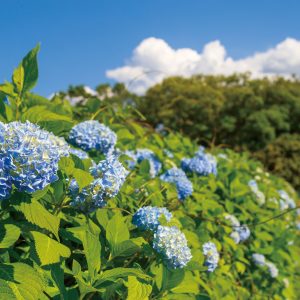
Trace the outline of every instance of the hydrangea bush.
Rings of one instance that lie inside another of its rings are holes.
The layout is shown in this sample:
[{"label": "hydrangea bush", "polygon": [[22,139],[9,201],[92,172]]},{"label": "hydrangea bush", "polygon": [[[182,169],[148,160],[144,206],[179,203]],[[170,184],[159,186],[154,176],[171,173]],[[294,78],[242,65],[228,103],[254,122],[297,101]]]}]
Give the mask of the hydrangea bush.
[{"label": "hydrangea bush", "polygon": [[50,101],[29,91],[37,81],[37,53],[40,47],[36,47],[23,60],[14,72],[12,84],[7,82],[0,86],[0,261],[0,299],[179,299],[255,299],[299,299],[300,260],[299,219],[296,210],[299,203],[297,194],[287,182],[265,172],[260,164],[249,159],[247,155],[217,148],[205,151],[190,140],[175,132],[157,132],[144,123],[136,121],[140,116],[136,111],[93,98],[71,107],[67,99],[56,97]]}]

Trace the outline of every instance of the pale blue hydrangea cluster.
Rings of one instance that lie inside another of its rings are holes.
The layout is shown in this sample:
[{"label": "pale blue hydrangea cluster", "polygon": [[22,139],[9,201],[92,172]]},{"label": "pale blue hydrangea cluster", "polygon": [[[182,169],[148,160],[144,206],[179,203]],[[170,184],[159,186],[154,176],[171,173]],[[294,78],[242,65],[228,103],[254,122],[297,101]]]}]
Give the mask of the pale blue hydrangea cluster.
[{"label": "pale blue hydrangea cluster", "polygon": [[276,278],[277,277],[279,272],[278,269],[274,263],[270,262],[266,262],[266,265],[269,271],[269,273],[272,278]]},{"label": "pale blue hydrangea cluster", "polygon": [[165,173],[160,176],[160,180],[167,182],[174,183],[176,186],[177,191],[179,200],[184,200],[193,193],[193,186],[191,182],[187,177],[184,171],[181,169],[175,167],[171,169],[170,169]]},{"label": "pale blue hydrangea cluster", "polygon": [[91,184],[79,191],[79,188],[77,182],[73,180],[70,185],[70,193],[72,197],[72,204],[84,208],[88,207],[91,210],[105,206],[107,199],[111,198],[116,196],[124,183],[128,172],[115,156],[110,156],[106,159],[101,161],[96,165],[90,168],[91,173],[95,179]]},{"label": "pale blue hydrangea cluster", "polygon": [[171,221],[172,215],[165,207],[161,208],[162,207],[156,207],[146,206],[139,209],[138,210],[134,215],[132,220],[133,224],[143,230],[151,230],[153,231],[157,229],[157,228],[160,224],[160,219],[163,215],[165,217],[167,221]]},{"label": "pale blue hydrangea cluster", "polygon": [[247,225],[240,225],[240,223],[236,217],[232,215],[228,214],[226,214],[225,217],[225,219],[229,221],[233,227],[233,231],[231,232],[230,236],[234,241],[237,244],[246,240],[249,238],[251,233],[250,230]]},{"label": "pale blue hydrangea cluster", "polygon": [[280,197],[279,203],[280,205],[280,209],[283,210],[290,208],[292,209],[296,207],[295,201],[290,197],[286,191],[282,190],[279,190],[277,191]]},{"label": "pale blue hydrangea cluster", "polygon": [[148,160],[150,167],[150,174],[151,178],[153,178],[158,175],[162,167],[161,163],[156,156],[151,150],[147,149],[137,149],[136,152],[130,151],[125,151],[124,155],[125,154],[131,158],[133,160],[128,161],[128,166],[131,170],[132,169],[136,166],[137,163],[141,163],[144,160]]},{"label": "pale blue hydrangea cluster", "polygon": [[71,144],[80,148],[85,151],[95,150],[100,151],[104,154],[109,153],[114,147],[117,141],[117,137],[115,133],[106,126],[94,120],[88,120],[90,121],[85,121],[74,126],[71,130],[69,134],[69,140]]},{"label": "pale blue hydrangea cluster", "polygon": [[265,256],[261,254],[255,253],[252,256],[252,258],[255,264],[260,266],[264,266],[266,262]]},{"label": "pale blue hydrangea cluster", "polygon": [[208,272],[212,272],[217,268],[219,260],[220,257],[215,244],[212,242],[205,242],[207,243],[203,244],[203,253],[205,257],[205,261],[204,265],[208,267]]},{"label": "pale blue hydrangea cluster", "polygon": [[255,180],[250,180],[248,183],[248,185],[249,187],[256,197],[256,199],[259,205],[261,205],[265,204],[265,197],[264,193],[260,191],[257,183]]},{"label": "pale blue hydrangea cluster", "polygon": [[300,229],[300,222],[297,222],[296,225],[296,227],[299,231]]},{"label": "pale blue hydrangea cluster", "polygon": [[164,260],[168,267],[172,269],[181,268],[185,267],[192,258],[191,251],[187,244],[186,236],[175,226],[170,227],[164,226],[159,226],[154,234],[153,243],[153,248],[160,254],[161,254]]},{"label": "pale blue hydrangea cluster", "polygon": [[0,125],[0,146],[1,172],[2,183],[5,187],[3,194],[7,194],[10,189],[10,184],[14,185],[18,191],[32,193],[38,190],[42,190],[49,184],[57,180],[58,162],[62,156],[69,156],[69,146],[63,138],[56,137],[53,134],[41,129],[38,125],[33,124],[27,121],[26,123],[14,122]]},{"label": "pale blue hydrangea cluster", "polygon": [[89,155],[84,151],[79,149],[71,148],[70,149],[70,153],[76,156],[82,160],[87,159],[89,159]]},{"label": "pale blue hydrangea cluster", "polygon": [[217,163],[215,157],[210,154],[206,153],[205,154],[204,147],[200,147],[193,158],[183,158],[181,162],[181,166],[184,171],[196,173],[198,175],[203,176],[207,176],[211,174],[217,175]]},{"label": "pale blue hydrangea cluster", "polygon": [[269,273],[272,278],[276,278],[277,277],[279,272],[275,264],[266,260],[265,256],[261,254],[255,253],[252,256],[252,258],[255,264],[259,266],[266,266],[268,269]]}]

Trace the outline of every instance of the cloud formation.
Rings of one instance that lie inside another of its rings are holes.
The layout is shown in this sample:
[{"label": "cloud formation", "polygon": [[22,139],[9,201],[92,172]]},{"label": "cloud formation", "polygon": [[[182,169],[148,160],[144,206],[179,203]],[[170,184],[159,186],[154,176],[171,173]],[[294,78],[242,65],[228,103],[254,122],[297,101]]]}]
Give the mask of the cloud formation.
[{"label": "cloud formation", "polygon": [[134,49],[132,56],[128,62],[123,66],[106,72],[106,77],[125,83],[128,89],[138,94],[143,94],[150,87],[162,81],[164,78],[177,75],[188,77],[197,74],[221,74],[228,75],[233,73],[250,72],[253,77],[257,77],[277,75],[286,76],[293,74],[300,75],[300,41],[289,37],[274,47],[263,52],[258,52],[242,59],[235,60],[227,55],[225,47],[217,40],[206,44],[201,52],[188,48],[173,49],[162,39],[152,37],[144,40]]}]

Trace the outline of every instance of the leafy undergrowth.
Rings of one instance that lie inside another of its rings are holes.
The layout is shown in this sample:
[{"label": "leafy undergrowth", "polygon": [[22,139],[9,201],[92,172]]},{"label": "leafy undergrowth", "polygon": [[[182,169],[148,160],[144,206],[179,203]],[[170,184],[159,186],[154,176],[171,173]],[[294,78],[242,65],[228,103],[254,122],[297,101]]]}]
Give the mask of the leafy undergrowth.
[{"label": "leafy undergrowth", "polygon": [[[162,135],[135,119],[142,118],[137,112],[129,114],[109,106],[104,107],[97,98],[90,99],[83,105],[72,107],[68,101],[56,97],[51,102],[29,92],[37,80],[36,47],[24,59],[13,75],[12,82],[0,85],[0,135],[1,199],[0,248],[0,299],[211,299],[299,299],[300,245],[296,207],[297,195],[287,182],[264,171],[260,163],[250,160],[246,154],[237,154],[229,150],[213,149],[210,155],[189,140],[174,132]],[[86,134],[75,139],[78,130],[69,137],[70,130],[77,124],[92,119],[106,125],[111,131],[104,137],[86,129]],[[160,176],[168,170],[183,166],[187,176],[175,184]],[[146,214],[136,221],[138,209],[146,206],[166,208],[171,214]],[[38,124],[43,129],[66,139],[72,146],[42,131],[30,123]],[[80,154],[70,150],[74,145],[87,151]],[[173,230],[181,238],[174,242]],[[141,151],[137,149],[150,149],[152,153]],[[203,245],[211,245],[207,253]],[[182,158],[197,158],[191,162]],[[167,234],[160,237],[164,229]]]}]

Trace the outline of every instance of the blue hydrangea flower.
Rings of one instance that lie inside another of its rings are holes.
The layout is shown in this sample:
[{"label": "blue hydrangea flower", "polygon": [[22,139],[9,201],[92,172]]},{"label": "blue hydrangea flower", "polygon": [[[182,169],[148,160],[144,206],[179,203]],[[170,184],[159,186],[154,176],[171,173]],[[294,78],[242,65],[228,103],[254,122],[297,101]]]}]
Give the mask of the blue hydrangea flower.
[{"label": "blue hydrangea flower", "polygon": [[112,150],[116,144],[117,138],[116,134],[112,131],[106,126],[97,121],[91,120],[89,121],[85,121],[74,126],[71,130],[69,136],[69,140],[73,145],[78,147],[85,151],[96,150],[100,151],[105,154]]},{"label": "blue hydrangea flower", "polygon": [[291,208],[291,209],[296,207],[295,201],[290,197],[286,191],[282,190],[279,190],[277,191],[280,196],[280,209],[282,210],[286,209]]},{"label": "blue hydrangea flower", "polygon": [[10,182],[20,191],[31,193],[43,189],[49,184],[57,180],[58,162],[61,156],[65,156],[69,155],[69,147],[64,139],[54,136],[53,134],[41,129],[40,127],[27,121],[26,123],[16,122],[1,125],[0,148],[0,158],[4,163],[3,169],[7,172]]},{"label": "blue hydrangea flower", "polygon": [[240,223],[236,217],[232,215],[228,214],[226,214],[225,217],[226,220],[230,221],[231,225],[233,226],[233,230],[230,235],[230,236],[235,242],[237,244],[246,240],[249,238],[251,233],[249,229],[246,225],[242,225],[241,227]]},{"label": "blue hydrangea flower", "polygon": [[277,268],[274,263],[270,262],[266,262],[265,264],[267,267],[269,271],[270,275],[272,278],[276,278],[277,277],[279,272]]},{"label": "blue hydrangea flower", "polygon": [[204,265],[208,267],[208,272],[212,272],[217,268],[219,260],[220,257],[215,244],[212,242],[208,242],[204,244],[203,245],[203,253],[206,258]]},{"label": "blue hydrangea flower", "polygon": [[139,209],[138,210],[134,215],[132,220],[133,224],[143,230],[156,230],[159,225],[160,225],[160,221],[159,220],[163,214],[167,221],[171,221],[172,215],[164,206],[163,208],[157,207],[146,206]]},{"label": "blue hydrangea flower", "polygon": [[94,166],[90,168],[91,173],[95,179],[91,184],[84,188],[79,193],[79,188],[77,182],[73,180],[70,185],[70,193],[72,197],[72,204],[78,206],[82,208],[88,208],[91,210],[105,206],[106,202],[108,199],[116,196],[124,183],[128,172],[115,156],[109,156],[106,160],[100,161],[99,164]]},{"label": "blue hydrangea flower", "polygon": [[10,179],[8,175],[8,171],[4,169],[5,164],[4,159],[5,158],[0,158],[0,201],[9,197],[12,189],[12,184]]},{"label": "blue hydrangea flower", "polygon": [[264,266],[266,264],[266,260],[264,255],[256,253],[255,252],[252,256],[252,258],[255,264],[260,266]]},{"label": "blue hydrangea flower", "polygon": [[297,222],[296,227],[299,231],[300,229],[300,222]]},{"label": "blue hydrangea flower", "polygon": [[189,196],[193,193],[193,186],[191,182],[187,177],[185,173],[182,169],[175,168],[171,168],[173,169],[170,169],[165,173],[160,176],[160,179],[163,181],[173,183],[177,186],[176,187],[178,194],[178,199],[183,200]]},{"label": "blue hydrangea flower", "polygon": [[184,234],[175,226],[170,227],[162,226],[158,226],[157,230],[154,234],[153,243],[153,247],[158,253],[162,255],[163,259],[168,267],[172,269],[181,268],[187,265],[187,263],[192,259],[191,251],[187,244],[187,241]]},{"label": "blue hydrangea flower", "polygon": [[235,231],[239,234],[240,240],[240,242],[242,242],[248,239],[249,238],[251,233],[249,228],[247,227],[249,226],[244,225],[236,228],[235,227]]},{"label": "blue hydrangea flower", "polygon": [[87,159],[89,159],[89,155],[84,151],[80,150],[81,149],[70,148],[70,153],[76,156],[82,160]]},{"label": "blue hydrangea flower", "polygon": [[128,151],[124,153],[132,159],[132,160],[127,162],[130,169],[133,169],[137,163],[141,163],[144,160],[148,160],[150,167],[150,174],[151,178],[154,178],[160,172],[162,165],[156,156],[151,150],[147,149],[137,149],[136,152]]},{"label": "blue hydrangea flower", "polygon": [[189,159],[190,158],[183,158],[181,162],[181,166],[184,171],[191,172],[195,173],[201,176],[207,176],[211,174],[217,175],[217,163],[215,158],[211,155],[204,152],[204,148],[200,147],[198,151],[193,158]]},{"label": "blue hydrangea flower", "polygon": [[256,197],[256,199],[259,205],[261,205],[265,204],[265,196],[259,189],[257,182],[254,180],[250,180],[248,183],[248,185],[249,187]]}]

